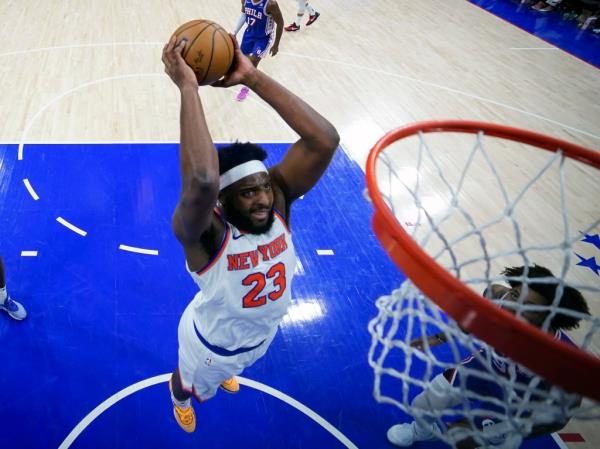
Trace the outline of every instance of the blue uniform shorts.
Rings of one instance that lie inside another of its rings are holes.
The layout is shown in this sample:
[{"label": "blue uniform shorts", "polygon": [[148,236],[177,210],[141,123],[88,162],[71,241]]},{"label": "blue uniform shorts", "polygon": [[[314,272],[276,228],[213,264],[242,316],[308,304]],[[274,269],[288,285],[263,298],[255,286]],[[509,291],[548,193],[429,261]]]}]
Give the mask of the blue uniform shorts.
[{"label": "blue uniform shorts", "polygon": [[240,48],[243,54],[248,55],[252,55],[260,58],[264,57],[267,53],[270,46],[272,42],[272,36],[270,35],[258,37],[248,37],[245,33],[240,46]]}]

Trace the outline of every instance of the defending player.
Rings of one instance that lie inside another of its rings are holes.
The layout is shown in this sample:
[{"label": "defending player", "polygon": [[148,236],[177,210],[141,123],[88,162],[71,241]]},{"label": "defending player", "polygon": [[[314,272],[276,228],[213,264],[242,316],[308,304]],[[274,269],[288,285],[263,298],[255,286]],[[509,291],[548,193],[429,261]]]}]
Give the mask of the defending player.
[{"label": "defending player", "polygon": [[[279,49],[279,43],[283,32],[284,24],[283,18],[279,6],[275,0],[241,0],[242,10],[241,15],[234,29],[234,35],[237,35],[244,23],[246,23],[246,28],[244,32],[241,44],[241,49],[242,53],[248,56],[256,68],[261,60],[269,51],[272,57],[277,54]],[[235,99],[242,101],[246,99],[249,92],[247,87],[243,86]]]},{"label": "defending player", "polygon": [[[483,350],[478,354],[473,354],[462,361],[462,366],[468,370],[461,373],[452,367],[433,378],[428,388],[414,398],[411,404],[415,408],[434,411],[448,410],[466,401],[465,392],[490,399],[478,404],[479,409],[488,412],[489,416],[477,418],[475,423],[489,447],[508,449],[519,447],[522,437],[513,428],[513,424],[494,417],[506,414],[506,410],[497,403],[506,403],[507,397],[513,395],[518,402],[525,393],[535,375],[528,370],[493,351]],[[510,288],[495,283],[485,295],[495,300],[501,307],[514,313],[517,303],[534,308],[521,312],[520,317],[540,329],[548,317],[550,307],[554,302],[559,282],[548,269],[534,264],[526,269],[522,267],[505,268],[502,274],[507,276]],[[388,440],[395,445],[403,447],[411,446],[414,442],[433,440],[440,429],[434,416],[425,414],[419,420],[392,426],[387,433]],[[564,285],[557,307],[583,314],[589,314],[587,303],[579,290]],[[562,339],[562,330],[569,330],[578,327],[580,319],[574,315],[558,313],[550,318],[549,332]],[[567,422],[546,419],[546,424],[536,425],[526,437],[530,438],[560,430]],[[449,424],[449,432],[457,432],[455,438],[460,441],[459,448],[474,448],[480,445],[471,437],[460,438],[460,432],[466,421]],[[440,333],[427,338],[427,346],[433,346],[445,342],[445,333]],[[510,390],[489,378],[490,369],[496,376],[513,382]],[[425,342],[420,338],[411,342],[411,346],[421,349],[425,348]],[[543,380],[536,390],[549,391],[552,386]],[[575,396],[575,400],[561,405],[568,408],[576,406],[581,399]],[[532,402],[542,399],[532,395],[527,401]],[[549,403],[547,410],[549,414],[553,406]],[[527,281],[519,281],[525,276]]]},{"label": "defending player", "polygon": [[183,247],[189,273],[201,289],[183,313],[178,329],[179,361],[170,381],[175,416],[180,426],[187,432],[193,432],[196,425],[191,395],[202,401],[212,398],[219,386],[230,392],[235,392],[240,388],[234,377],[265,354],[290,303],[290,291],[296,260],[289,227],[290,204],[315,185],[328,166],[339,142],[339,137],[334,127],[302,100],[255,67],[235,43],[234,70],[215,85],[225,87],[242,84],[250,88],[276,111],[301,138],[287,150],[282,162],[267,169],[263,162],[267,153],[254,144],[234,144],[216,152],[208,130],[194,74],[180,56],[186,42],[177,44],[172,39],[163,50],[164,68],[181,92],[181,127],[180,160],[182,190],[172,221],[174,233]]}]

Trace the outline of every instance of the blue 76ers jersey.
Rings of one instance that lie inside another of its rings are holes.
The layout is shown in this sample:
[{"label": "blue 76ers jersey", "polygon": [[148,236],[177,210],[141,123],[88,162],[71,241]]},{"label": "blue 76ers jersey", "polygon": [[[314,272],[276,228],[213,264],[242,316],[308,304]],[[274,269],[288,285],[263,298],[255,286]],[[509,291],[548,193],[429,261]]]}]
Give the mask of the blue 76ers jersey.
[{"label": "blue 76ers jersey", "polygon": [[260,235],[242,233],[230,223],[225,222],[225,236],[217,253],[201,271],[189,273],[201,290],[193,300],[194,316],[194,323],[201,335],[211,344],[230,350],[258,345],[275,332],[279,324],[286,313],[291,301],[291,286],[296,264],[296,256],[290,233],[282,217],[275,211],[276,217],[270,230]]},{"label": "blue 76ers jersey", "polygon": [[266,10],[269,0],[261,0],[257,3],[255,3],[251,0],[245,0],[244,9],[246,16],[246,21],[247,27],[244,34],[244,37],[255,38],[263,38],[270,35],[274,29],[274,22],[271,16],[266,13]]}]

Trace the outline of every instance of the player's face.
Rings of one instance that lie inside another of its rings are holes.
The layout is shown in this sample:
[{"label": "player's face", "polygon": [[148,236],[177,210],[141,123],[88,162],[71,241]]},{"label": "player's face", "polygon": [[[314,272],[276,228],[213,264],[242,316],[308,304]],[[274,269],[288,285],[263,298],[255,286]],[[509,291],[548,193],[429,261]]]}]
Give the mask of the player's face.
[{"label": "player's face", "polygon": [[273,193],[269,175],[263,172],[248,176],[233,184],[225,196],[222,201],[227,220],[240,229],[255,234],[260,234],[266,232],[270,229],[274,219],[273,206]]},{"label": "player's face", "polygon": [[[517,314],[517,304],[521,304],[527,306],[548,306],[546,298],[538,293],[532,290],[519,285],[514,288],[507,289],[500,299],[510,302],[506,306],[501,306],[505,309],[508,310],[512,313]],[[527,310],[522,312],[518,315],[531,324],[537,327],[541,327],[548,313],[546,310]],[[523,297],[522,296],[525,291],[527,291],[527,295]],[[511,302],[516,304],[514,308],[510,304]]]}]

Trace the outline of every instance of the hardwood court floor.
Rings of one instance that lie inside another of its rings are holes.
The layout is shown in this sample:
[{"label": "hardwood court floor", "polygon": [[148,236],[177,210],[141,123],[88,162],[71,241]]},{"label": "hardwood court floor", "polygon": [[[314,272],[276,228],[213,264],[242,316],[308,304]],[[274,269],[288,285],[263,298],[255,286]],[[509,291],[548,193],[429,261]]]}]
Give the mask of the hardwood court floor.
[{"label": "hardwood court floor", "polygon": [[[0,252],[7,262],[9,287],[25,301],[32,315],[24,324],[0,320],[0,340],[16,348],[2,372],[3,387],[0,420],[13,419],[14,433],[0,434],[1,447],[13,447],[15,435],[23,435],[24,447],[57,447],[74,425],[102,401],[132,383],[168,372],[174,360],[174,325],[190,290],[179,253],[168,233],[168,218],[177,190],[168,178],[178,179],[172,146],[135,146],[178,142],[178,92],[164,74],[159,52],[172,31],[183,22],[203,16],[232,28],[239,14],[238,0],[56,1],[0,1],[0,179]],[[299,235],[319,225],[330,227],[317,247],[307,236],[303,238],[306,263],[321,275],[310,281],[328,286],[325,297],[311,296],[322,287],[305,287],[309,305],[282,334],[280,349],[247,376],[289,392],[339,427],[358,447],[385,447],[384,430],[401,417],[393,410],[373,404],[365,355],[369,337],[366,326],[375,297],[399,281],[368,230],[369,206],[360,198],[359,175],[371,145],[388,130],[414,121],[449,118],[484,120],[528,128],[596,149],[600,148],[600,77],[597,69],[560,50],[535,51],[550,45],[465,1],[314,0],[322,16],[313,26],[283,36],[278,56],[264,60],[260,67],[306,100],[338,127],[344,151],[317,203],[299,208]],[[242,104],[233,100],[237,90],[200,89],[214,141],[293,142],[297,136],[253,94]],[[162,383],[134,396],[92,433],[109,447],[130,444],[127,434],[140,434],[140,428],[124,425],[129,416],[142,427],[155,422],[157,433],[179,439],[173,422],[161,419],[168,412]],[[330,434],[305,422],[252,390],[246,409],[237,409],[233,400],[219,398],[205,428],[218,428],[220,417],[234,411],[237,418],[266,411],[267,423],[250,420],[242,430],[264,427],[285,445],[285,432],[308,428],[304,447],[318,441],[328,445]],[[377,280],[372,288],[344,291],[336,304],[334,291],[347,279],[341,274],[358,261],[367,263],[366,272]],[[142,246],[153,241],[165,250],[152,260],[118,253],[118,245]],[[103,239],[82,238],[56,222],[57,215],[97,231]],[[590,448],[600,445],[600,435],[593,424],[572,424],[588,441],[575,447]],[[346,256],[330,261],[315,256],[316,251],[330,245]],[[279,0],[287,24],[294,17],[296,1]],[[170,281],[181,283],[181,296],[165,299]],[[352,244],[364,246],[367,260],[351,255]],[[326,373],[313,383],[302,375],[305,363],[310,373]],[[35,202],[22,181],[27,178],[41,198]],[[347,323],[351,332],[334,322],[346,314],[356,314]],[[131,142],[131,146],[85,146],[80,143],[111,144]],[[21,250],[39,250],[36,258],[21,257]],[[322,337],[321,353],[300,341],[314,344]],[[28,415],[29,404],[35,404],[31,420],[14,420]],[[287,428],[276,413],[291,415]],[[106,337],[106,352],[94,353]],[[209,438],[217,444],[220,436],[215,430]],[[340,204],[332,215],[328,202]],[[153,441],[150,433],[137,444]],[[234,442],[246,441],[233,431]],[[357,392],[351,387],[360,374]],[[94,447],[90,439],[80,447]],[[597,201],[589,210],[598,212]],[[340,378],[343,389],[334,388]],[[352,189],[344,174],[354,181]]]}]

